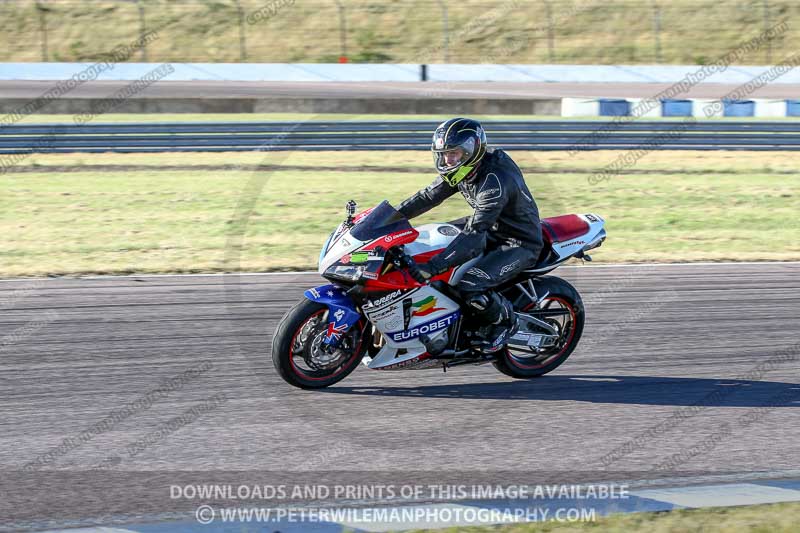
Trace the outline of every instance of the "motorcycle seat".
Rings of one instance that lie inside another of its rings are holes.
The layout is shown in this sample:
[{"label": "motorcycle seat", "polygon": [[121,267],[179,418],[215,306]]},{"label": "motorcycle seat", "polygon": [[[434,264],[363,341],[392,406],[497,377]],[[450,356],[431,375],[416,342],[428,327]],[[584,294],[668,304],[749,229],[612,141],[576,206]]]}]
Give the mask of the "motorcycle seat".
[{"label": "motorcycle seat", "polygon": [[557,256],[553,251],[553,243],[564,242],[581,236],[587,233],[590,228],[588,224],[583,219],[576,215],[572,214],[541,219],[542,230],[543,246],[536,264],[533,268],[537,269],[542,268],[548,264],[556,261]]},{"label": "motorcycle seat", "polygon": [[582,218],[573,214],[541,219],[542,227],[542,234],[544,242],[550,244],[554,242],[562,242],[576,238],[585,234],[589,231],[589,224]]}]

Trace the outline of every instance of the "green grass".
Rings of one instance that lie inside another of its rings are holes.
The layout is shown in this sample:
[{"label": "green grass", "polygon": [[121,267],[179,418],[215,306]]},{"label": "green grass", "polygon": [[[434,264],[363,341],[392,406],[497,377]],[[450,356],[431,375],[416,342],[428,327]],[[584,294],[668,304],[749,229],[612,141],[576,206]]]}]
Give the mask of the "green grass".
[{"label": "green grass", "polygon": [[[19,276],[97,273],[253,271],[315,268],[321,243],[343,217],[345,201],[355,198],[363,209],[385,199],[395,204],[432,180],[432,173],[413,170],[431,168],[428,152],[394,153],[293,152],[265,154],[102,154],[34,155],[22,163],[26,171],[0,176],[0,276]],[[585,153],[572,157],[563,152],[539,153],[515,152],[544,217],[574,212],[596,212],[606,217],[609,239],[593,256],[599,262],[762,260],[800,260],[800,187],[794,153],[660,152],[647,155],[631,170],[644,173],[617,176],[605,182],[589,186],[587,177],[619,154],[615,152]],[[458,195],[418,221],[445,220],[470,213],[468,206]],[[277,170],[239,170],[218,165],[277,165]],[[368,165],[385,171],[318,170]],[[134,165],[117,171],[109,165]],[[172,170],[158,170],[163,165],[178,166]]]},{"label": "green grass", "polygon": [[800,520],[800,503],[781,503],[775,504],[692,510],[678,510],[660,513],[645,513],[619,514],[597,519],[593,522],[551,522],[489,527],[464,527],[434,530],[447,533],[463,532],[474,533],[582,533],[586,532],[621,533],[645,532],[654,533],[796,533]]},{"label": "green grass", "polygon": [[[290,1],[241,0],[246,58],[240,50],[240,18],[234,1],[200,0],[145,0],[141,3],[104,0],[85,2],[0,2],[0,61],[40,61],[45,51],[49,61],[93,61],[116,46],[135,40],[140,29],[139,6],[143,7],[147,28],[161,28],[157,39],[148,46],[148,60],[154,62],[336,62],[340,54],[340,15],[344,16],[347,56],[354,62],[435,63],[481,63],[650,64],[658,62],[678,64],[707,64],[763,30],[765,25],[798,18],[800,6],[789,0],[721,0],[679,0],[658,3],[658,14],[651,2],[622,0],[600,1],[590,0],[552,2],[550,11],[544,0],[501,1],[473,0],[446,0],[449,33],[447,53],[443,44],[443,10],[437,1],[347,0],[342,14],[334,2],[319,0]],[[800,48],[800,34],[794,28],[773,40],[771,61],[765,46],[748,52],[735,61],[739,64],[765,64],[779,60]],[[253,18],[259,9],[269,6],[281,6],[270,17]],[[47,30],[47,47],[43,47],[42,22]],[[138,51],[131,60],[143,59]]]}]

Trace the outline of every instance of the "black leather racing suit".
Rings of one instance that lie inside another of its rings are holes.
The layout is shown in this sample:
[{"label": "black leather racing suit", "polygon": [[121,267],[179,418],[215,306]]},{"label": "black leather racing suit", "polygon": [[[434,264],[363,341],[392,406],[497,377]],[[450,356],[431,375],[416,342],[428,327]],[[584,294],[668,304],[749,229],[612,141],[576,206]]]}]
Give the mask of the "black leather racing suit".
[{"label": "black leather racing suit", "polygon": [[[542,248],[542,234],[538,208],[524,180],[520,169],[504,151],[497,149],[488,149],[473,177],[452,187],[439,177],[429,186],[403,202],[397,209],[405,216],[410,219],[428,211],[459,191],[474,210],[473,215],[466,218],[463,230],[447,248],[429,261],[433,268],[442,271],[452,266],[459,265],[481,254],[486,254],[464,274],[457,287],[466,300],[490,323],[497,321],[502,313],[501,306],[511,305],[497,294],[488,295],[490,289],[508,280],[520,271],[535,264]],[[481,294],[485,300],[480,304]]]}]

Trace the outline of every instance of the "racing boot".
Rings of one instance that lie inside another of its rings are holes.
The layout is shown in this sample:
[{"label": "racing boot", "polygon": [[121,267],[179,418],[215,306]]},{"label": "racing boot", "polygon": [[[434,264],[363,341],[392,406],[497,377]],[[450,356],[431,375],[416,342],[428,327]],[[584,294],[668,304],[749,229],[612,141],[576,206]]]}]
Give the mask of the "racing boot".
[{"label": "racing boot", "polygon": [[476,316],[486,324],[481,327],[477,331],[479,338],[473,345],[476,350],[489,354],[501,350],[511,336],[517,332],[519,326],[517,317],[510,301],[495,292],[488,295],[478,295],[469,299],[468,302],[474,311]]}]

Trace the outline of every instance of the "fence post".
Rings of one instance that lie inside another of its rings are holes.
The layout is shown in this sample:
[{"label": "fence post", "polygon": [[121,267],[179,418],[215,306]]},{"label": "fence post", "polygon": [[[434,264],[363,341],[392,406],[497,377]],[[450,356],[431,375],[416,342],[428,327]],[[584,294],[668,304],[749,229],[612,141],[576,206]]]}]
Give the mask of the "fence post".
[{"label": "fence post", "polygon": [[142,41],[142,61],[145,63],[149,62],[148,58],[147,45],[146,39],[144,38],[146,34],[146,28],[145,9],[142,0],[136,0],[139,15],[140,37]]},{"label": "fence post", "polygon": [[244,23],[245,17],[243,8],[242,8],[240,0],[234,0],[236,7],[238,15],[239,33],[240,55],[240,61],[247,61],[247,51],[246,42],[245,25]]},{"label": "fence post", "polygon": [[345,8],[340,0],[334,0],[337,6],[339,18],[340,38],[340,53],[339,62],[344,63],[348,61],[347,53],[346,32],[346,19]]},{"label": "fence post", "polygon": [[[765,32],[769,30],[770,26],[770,8],[768,0],[763,0],[764,16],[764,28]],[[767,64],[770,65],[772,64],[772,39],[767,39],[766,54]]]},{"label": "fence post", "polygon": [[548,59],[552,64],[554,61],[554,38],[555,24],[553,18],[551,2],[545,1],[544,3],[545,7],[545,11],[547,22],[546,30],[547,30],[548,55]]},{"label": "fence post", "polygon": [[449,63],[449,35],[448,12],[447,7],[444,0],[438,0],[438,3],[442,11],[443,37],[443,55],[444,63]]},{"label": "fence post", "polygon": [[42,5],[40,1],[37,0],[35,5],[38,13],[40,32],[41,46],[42,62],[48,62],[49,60],[46,14],[49,8]]},{"label": "fence post", "polygon": [[656,63],[661,63],[662,60],[661,55],[661,44],[660,40],[661,22],[661,16],[660,7],[656,1],[654,0],[652,4],[653,8],[653,20],[654,34],[655,56]]}]

